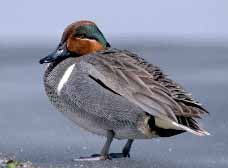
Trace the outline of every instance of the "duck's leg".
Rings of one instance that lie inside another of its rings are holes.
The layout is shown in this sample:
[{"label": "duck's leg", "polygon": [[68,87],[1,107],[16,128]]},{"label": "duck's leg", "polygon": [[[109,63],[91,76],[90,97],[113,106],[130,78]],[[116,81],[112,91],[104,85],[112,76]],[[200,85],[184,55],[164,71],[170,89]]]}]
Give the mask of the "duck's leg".
[{"label": "duck's leg", "polygon": [[114,132],[112,130],[108,130],[107,133],[107,138],[105,143],[102,149],[100,154],[96,154],[92,155],[89,157],[81,157],[78,159],[73,159],[76,161],[89,161],[102,160],[111,159],[111,158],[108,153],[109,153],[110,146],[113,140],[114,136]]},{"label": "duck's leg", "polygon": [[122,153],[110,153],[109,156],[113,158],[117,158],[130,157],[130,151],[133,141],[133,139],[128,139],[128,140],[123,149],[122,148]]},{"label": "duck's leg", "polygon": [[130,152],[133,141],[133,139],[128,139],[128,140],[123,149],[122,152],[125,158],[126,157],[130,157]]},{"label": "duck's leg", "polygon": [[101,159],[102,160],[111,159],[109,156],[109,152],[110,146],[113,140],[114,136],[114,132],[110,130],[111,131],[107,131],[107,139],[101,151],[101,157],[100,155]]}]

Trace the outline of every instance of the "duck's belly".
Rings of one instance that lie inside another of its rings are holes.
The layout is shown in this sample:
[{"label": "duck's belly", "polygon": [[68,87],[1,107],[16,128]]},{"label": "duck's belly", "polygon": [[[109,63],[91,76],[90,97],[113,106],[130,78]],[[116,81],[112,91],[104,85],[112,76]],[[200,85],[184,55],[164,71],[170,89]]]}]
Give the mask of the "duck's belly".
[{"label": "duck's belly", "polygon": [[79,115],[78,112],[63,112],[63,113],[67,118],[71,120],[76,124],[82,128],[97,135],[104,136],[106,136],[108,130],[113,130],[115,134],[115,138],[120,139],[141,139],[150,138],[148,137],[147,137],[135,127],[133,126],[128,126],[126,125],[115,129],[111,128],[110,124],[106,123],[100,119],[95,120],[93,119],[95,118],[91,119],[84,117],[82,117],[80,113]]},{"label": "duck's belly", "polygon": [[[132,123],[125,121],[110,121],[106,118],[103,118],[95,116],[90,113],[87,112],[81,108],[75,105],[66,103],[66,100],[62,100],[57,94],[50,94],[50,91],[48,95],[48,96],[53,105],[69,119],[82,128],[88,131],[101,136],[106,136],[108,130],[113,130],[115,134],[115,138],[120,139],[146,139],[151,138],[156,136],[149,135],[145,134],[139,127],[141,126],[137,123]],[[142,117],[141,122],[142,124],[144,119],[142,115]],[[140,123],[140,118],[139,121]]]}]

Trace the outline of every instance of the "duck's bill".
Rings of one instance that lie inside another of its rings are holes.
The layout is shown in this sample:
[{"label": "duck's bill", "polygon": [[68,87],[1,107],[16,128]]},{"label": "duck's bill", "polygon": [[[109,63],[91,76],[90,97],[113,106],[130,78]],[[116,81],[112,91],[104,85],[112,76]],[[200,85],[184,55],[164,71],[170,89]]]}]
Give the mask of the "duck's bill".
[{"label": "duck's bill", "polygon": [[40,65],[41,64],[45,63],[49,63],[57,60],[62,60],[68,57],[69,57],[70,54],[65,45],[65,44],[63,45],[59,45],[59,47],[53,52],[47,56],[39,60]]}]

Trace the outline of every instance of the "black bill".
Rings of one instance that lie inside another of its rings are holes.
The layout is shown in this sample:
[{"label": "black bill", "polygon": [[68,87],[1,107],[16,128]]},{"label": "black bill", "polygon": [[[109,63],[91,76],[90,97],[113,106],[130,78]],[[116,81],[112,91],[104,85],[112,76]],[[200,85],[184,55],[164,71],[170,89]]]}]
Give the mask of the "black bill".
[{"label": "black bill", "polygon": [[39,63],[41,64],[45,63],[49,63],[57,60],[62,60],[68,57],[69,57],[70,53],[67,49],[65,42],[64,44],[61,45],[61,44],[58,46],[56,50],[47,56],[41,59],[40,59]]}]

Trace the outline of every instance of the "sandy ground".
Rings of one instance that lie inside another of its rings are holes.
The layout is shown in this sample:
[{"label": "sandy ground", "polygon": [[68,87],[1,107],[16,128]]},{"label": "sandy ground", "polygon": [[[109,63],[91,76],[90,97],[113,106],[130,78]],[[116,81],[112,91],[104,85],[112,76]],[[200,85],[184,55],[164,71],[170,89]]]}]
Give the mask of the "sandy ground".
[{"label": "sandy ground", "polygon": [[[45,96],[42,82],[43,66],[38,64],[38,60],[54,49],[55,45],[45,46],[37,46],[17,47],[1,46],[0,60],[0,73],[1,79],[0,86],[1,90],[0,99],[0,152],[5,155],[14,155],[17,160],[28,160],[32,162],[34,166],[45,167],[91,167],[100,168],[104,167],[111,168],[124,168],[128,167],[137,168],[147,167],[160,168],[179,168],[183,167],[188,168],[210,168],[208,167],[223,168],[228,167],[228,114],[227,110],[228,100],[228,48],[216,46],[176,46],[147,44],[139,46],[136,44],[123,45],[116,43],[116,46],[129,49],[141,55],[149,61],[158,65],[174,79],[180,83],[189,91],[193,93],[194,97],[205,105],[210,112],[210,116],[205,116],[201,123],[212,135],[207,137],[197,137],[187,133],[177,136],[169,138],[146,140],[137,140],[133,145],[130,159],[121,159],[109,161],[83,162],[76,162],[71,159],[86,156],[100,151],[105,139],[87,132],[78,127],[69,121],[52,107]],[[119,152],[126,141],[115,140],[111,148],[111,152]]]}]

